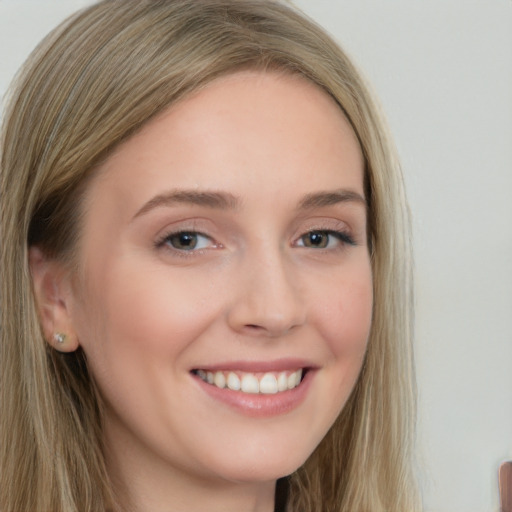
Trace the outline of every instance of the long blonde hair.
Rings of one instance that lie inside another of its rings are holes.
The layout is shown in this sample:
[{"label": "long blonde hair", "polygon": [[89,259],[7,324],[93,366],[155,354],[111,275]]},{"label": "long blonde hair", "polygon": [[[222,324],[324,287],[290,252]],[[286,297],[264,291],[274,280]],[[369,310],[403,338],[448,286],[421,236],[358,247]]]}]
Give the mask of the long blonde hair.
[{"label": "long blonde hair", "polygon": [[369,205],[369,227],[374,285],[374,307],[372,328],[364,366],[350,399],[330,431],[302,468],[286,478],[288,512],[412,512],[419,509],[412,462],[415,398],[412,347],[412,305],[408,215],[399,165],[378,110],[358,72],[344,53],[322,29],[290,7],[271,0],[105,0],[76,14],[50,34],[32,54],[14,85],[6,112],[1,141],[1,318],[0,511],[5,512],[103,512],[113,505],[113,497],[102,456],[101,415],[97,392],[87,370],[87,361],[81,349],[72,354],[59,354],[44,341],[35,306],[28,263],[28,247],[36,244],[52,257],[71,260],[79,233],[81,196],[96,167],[119,144],[165,108],[218,77],[241,69],[278,70],[302,75],[329,93],[345,112],[359,140],[366,162],[365,182]]}]

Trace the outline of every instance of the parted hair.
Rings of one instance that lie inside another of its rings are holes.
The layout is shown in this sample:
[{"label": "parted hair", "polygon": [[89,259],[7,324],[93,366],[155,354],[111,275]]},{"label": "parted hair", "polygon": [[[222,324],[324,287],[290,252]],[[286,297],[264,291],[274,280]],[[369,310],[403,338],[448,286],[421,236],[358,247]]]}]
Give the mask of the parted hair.
[{"label": "parted hair", "polygon": [[330,431],[304,465],[279,483],[285,490],[287,512],[412,512],[420,510],[414,475],[415,388],[412,345],[412,286],[408,213],[400,167],[379,110],[359,72],[332,38],[311,20],[288,5],[272,0],[103,0],[75,14],[47,36],[28,59],[8,93],[1,136],[0,185],[1,201],[0,412],[0,511],[5,512],[98,512],[118,509],[105,467],[102,443],[100,399],[82,349],[68,355],[55,351],[44,339],[37,312],[28,262],[28,248],[36,244],[50,257],[71,263],[79,239],[83,193],[98,166],[118,146],[164,109],[221,76],[244,69],[269,70],[301,75],[333,97],[353,127],[365,159],[365,183],[369,215],[368,226],[374,289],[374,305],[371,332],[363,368],[351,396]]}]

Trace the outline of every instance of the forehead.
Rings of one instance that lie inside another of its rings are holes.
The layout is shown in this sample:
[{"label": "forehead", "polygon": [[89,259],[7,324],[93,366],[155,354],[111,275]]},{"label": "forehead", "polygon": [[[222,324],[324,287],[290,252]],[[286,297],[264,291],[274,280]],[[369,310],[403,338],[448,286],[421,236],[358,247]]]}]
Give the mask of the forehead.
[{"label": "forehead", "polygon": [[321,88],[299,76],[273,72],[244,71],[219,78],[175,104],[150,121],[137,133],[118,147],[100,168],[97,181],[128,189],[128,195],[151,195],[161,192],[162,188],[182,187],[192,189],[200,187],[210,189],[227,188],[236,193],[250,192],[268,185],[268,194],[281,193],[298,179],[320,189],[335,187],[337,182],[344,174],[345,186],[362,191],[363,159],[356,136],[338,104]]}]

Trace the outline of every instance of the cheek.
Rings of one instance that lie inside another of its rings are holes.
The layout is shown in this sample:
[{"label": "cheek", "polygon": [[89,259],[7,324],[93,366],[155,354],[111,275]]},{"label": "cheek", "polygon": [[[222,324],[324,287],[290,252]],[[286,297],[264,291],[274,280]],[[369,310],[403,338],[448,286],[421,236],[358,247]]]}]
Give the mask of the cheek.
[{"label": "cheek", "polygon": [[[209,298],[212,294],[209,287],[203,286],[204,280],[179,277],[167,269],[156,271],[148,265],[134,264],[126,258],[114,265],[105,264],[101,273],[92,274],[84,306],[81,312],[80,337],[91,370],[109,410],[114,412],[114,417],[120,417],[149,442],[153,435],[162,440],[162,446],[168,446],[160,426],[167,425],[173,409],[181,407],[180,398],[169,394],[170,382],[174,386],[182,386],[188,378],[188,350],[218,315],[215,309],[217,303]],[[140,419],[153,418],[150,426]],[[141,270],[134,273],[134,268]]]},{"label": "cheek", "polygon": [[327,284],[322,293],[317,296],[315,301],[316,305],[315,310],[316,324],[325,343],[326,355],[326,371],[324,375],[326,380],[326,386],[332,391],[333,407],[333,420],[339,413],[349,396],[355,384],[363,363],[371,327],[373,302],[373,288],[370,262],[356,271],[345,274]]},{"label": "cheek", "polygon": [[373,297],[371,273],[369,269],[363,273],[362,278],[355,280],[343,280],[334,288],[324,294],[323,299],[319,298],[317,302],[319,306],[316,316],[321,317],[320,323],[323,334],[333,355],[338,356],[354,354],[360,354],[364,355],[371,327],[373,301]]},{"label": "cheek", "polygon": [[[103,264],[101,272],[92,273],[89,290],[83,301],[83,309],[80,338],[85,350],[96,360],[111,359],[103,363],[119,366],[130,362],[128,358],[138,356],[141,364],[145,360],[175,357],[184,349],[190,340],[196,338],[216,316],[214,308],[216,302],[210,299],[211,292],[198,278],[178,276],[169,271],[155,271],[150,267],[124,260],[122,264],[118,262],[114,265]],[[137,364],[137,360],[133,359],[132,364]],[[134,272],[134,268],[141,270]]]},{"label": "cheek", "polygon": [[316,378],[320,391],[317,396],[310,422],[312,430],[320,433],[316,439],[318,443],[335,421],[349,398],[358,378],[365,356],[371,325],[373,301],[373,288],[370,263],[351,267],[350,271],[341,270],[338,275],[331,275],[329,280],[315,282],[324,285],[315,287],[316,293],[311,295],[312,302],[310,319],[321,339],[324,365]]}]

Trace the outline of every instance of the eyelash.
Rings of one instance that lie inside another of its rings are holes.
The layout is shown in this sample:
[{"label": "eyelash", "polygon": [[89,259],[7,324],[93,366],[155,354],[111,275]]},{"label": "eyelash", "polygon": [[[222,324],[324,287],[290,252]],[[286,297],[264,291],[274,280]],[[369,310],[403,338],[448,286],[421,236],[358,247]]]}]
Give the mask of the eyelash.
[{"label": "eyelash", "polygon": [[177,248],[172,246],[171,240],[175,237],[183,237],[187,236],[194,237],[201,237],[209,240],[213,243],[212,239],[207,235],[203,233],[193,230],[181,230],[173,232],[166,234],[156,241],[155,246],[157,248],[166,248],[184,257],[189,256],[187,253],[197,252],[205,249],[203,246],[198,249],[194,247],[190,250]]},{"label": "eyelash", "polygon": [[[347,245],[355,246],[356,243],[353,237],[344,231],[333,230],[325,229],[313,229],[300,236],[298,240],[303,240],[305,237],[314,235],[315,234],[319,234],[323,236],[334,237],[340,242],[342,246]],[[332,250],[333,248],[325,247],[320,247],[320,249]],[[303,245],[300,247],[313,248]],[[328,241],[328,245],[331,243]],[[335,249],[340,247],[336,247]]]},{"label": "eyelash", "polygon": [[[308,249],[317,249],[331,251],[339,250],[348,245],[353,246],[357,245],[353,237],[345,231],[332,230],[328,229],[312,229],[300,236],[297,240],[303,242],[297,246]],[[190,249],[186,249],[173,247],[171,240],[176,237],[184,236],[197,237],[201,237],[209,240],[214,248],[221,246],[215,244],[211,237],[201,232],[193,230],[179,230],[164,235],[155,242],[155,247],[159,249],[164,248],[175,253],[181,257],[191,257],[193,253],[201,253],[208,247],[202,247],[196,248],[195,246]],[[308,246],[304,244],[304,239],[313,235],[327,236],[328,238],[326,247],[320,247]],[[332,241],[332,236],[340,243],[333,247],[329,247]]]}]

